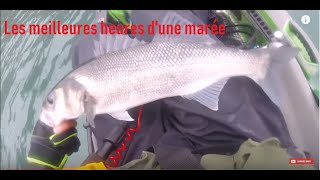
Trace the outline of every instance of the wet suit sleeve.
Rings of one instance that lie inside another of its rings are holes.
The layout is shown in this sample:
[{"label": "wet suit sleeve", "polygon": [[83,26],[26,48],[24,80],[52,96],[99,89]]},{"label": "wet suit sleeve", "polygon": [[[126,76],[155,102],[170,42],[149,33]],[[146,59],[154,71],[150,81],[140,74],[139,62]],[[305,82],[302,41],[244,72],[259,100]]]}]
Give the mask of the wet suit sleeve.
[{"label": "wet suit sleeve", "polygon": [[34,129],[33,134],[31,140],[31,145],[27,159],[29,164],[31,168],[50,169],[62,169],[68,158],[71,154],[78,151],[80,144],[80,142],[77,136],[77,129],[73,128],[60,134],[54,134],[53,129],[41,121],[38,121]]}]

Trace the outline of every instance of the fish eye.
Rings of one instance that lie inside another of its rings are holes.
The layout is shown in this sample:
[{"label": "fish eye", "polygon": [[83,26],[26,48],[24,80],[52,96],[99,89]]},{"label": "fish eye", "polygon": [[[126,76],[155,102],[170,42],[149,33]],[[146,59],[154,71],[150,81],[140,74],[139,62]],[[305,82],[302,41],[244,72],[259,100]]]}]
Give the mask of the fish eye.
[{"label": "fish eye", "polygon": [[54,102],[53,95],[51,93],[47,98],[47,101],[51,106]]}]

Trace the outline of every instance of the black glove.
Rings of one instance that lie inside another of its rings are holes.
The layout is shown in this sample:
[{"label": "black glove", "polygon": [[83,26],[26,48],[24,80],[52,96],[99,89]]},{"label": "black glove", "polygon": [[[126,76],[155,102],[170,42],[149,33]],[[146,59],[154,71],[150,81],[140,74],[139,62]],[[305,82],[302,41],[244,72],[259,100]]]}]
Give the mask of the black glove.
[{"label": "black glove", "polygon": [[58,134],[54,134],[53,129],[41,121],[38,121],[34,129],[33,134],[31,140],[31,147],[27,159],[31,166],[35,167],[39,167],[49,169],[61,169],[64,165],[71,154],[78,151],[80,144],[80,142],[77,136],[77,131],[74,127],[62,133]]}]

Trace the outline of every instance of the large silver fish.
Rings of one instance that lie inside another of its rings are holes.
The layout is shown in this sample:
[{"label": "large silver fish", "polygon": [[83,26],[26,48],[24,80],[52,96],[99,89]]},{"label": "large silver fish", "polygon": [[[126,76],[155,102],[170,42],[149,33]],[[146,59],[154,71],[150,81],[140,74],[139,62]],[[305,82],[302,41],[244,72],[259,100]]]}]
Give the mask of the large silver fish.
[{"label": "large silver fish", "polygon": [[284,46],[279,47],[251,50],[243,50],[208,44],[210,38],[208,36],[208,41],[184,36],[174,38],[157,35],[151,43],[136,46],[137,42],[125,36],[110,36],[115,41],[122,41],[129,48],[110,52],[88,62],[71,72],[57,84],[49,94],[43,104],[40,119],[48,125],[52,127],[59,124],[65,120],[74,119],[85,113],[90,121],[97,114],[107,113],[115,118],[128,121],[133,120],[127,112],[128,109],[150,102],[167,97],[180,96],[190,99],[195,100],[213,110],[218,110],[218,105],[219,95],[228,78],[234,76],[247,76],[257,81],[263,79],[273,63],[286,62],[291,59],[297,54],[298,49]]}]

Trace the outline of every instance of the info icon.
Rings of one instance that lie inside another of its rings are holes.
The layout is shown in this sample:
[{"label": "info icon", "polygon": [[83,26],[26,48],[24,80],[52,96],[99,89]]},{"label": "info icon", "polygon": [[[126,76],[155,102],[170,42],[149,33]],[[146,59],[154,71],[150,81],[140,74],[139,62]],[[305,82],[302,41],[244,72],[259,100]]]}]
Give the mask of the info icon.
[{"label": "info icon", "polygon": [[310,16],[306,15],[305,15],[301,17],[301,22],[306,25],[310,23],[311,19]]}]

